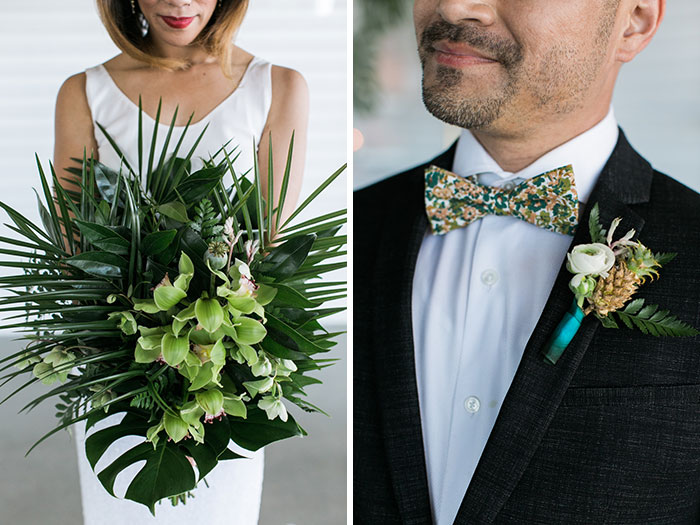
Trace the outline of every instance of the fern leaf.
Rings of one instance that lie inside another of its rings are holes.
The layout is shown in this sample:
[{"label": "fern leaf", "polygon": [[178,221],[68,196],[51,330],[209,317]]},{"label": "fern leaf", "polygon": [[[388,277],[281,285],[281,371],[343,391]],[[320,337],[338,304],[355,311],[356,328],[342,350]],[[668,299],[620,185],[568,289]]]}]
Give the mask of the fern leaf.
[{"label": "fern leaf", "polygon": [[612,316],[613,315],[608,315],[599,318],[601,321],[603,327],[608,328],[619,328],[619,326],[615,320]]},{"label": "fern leaf", "polygon": [[615,312],[628,327],[632,323],[644,333],[656,336],[689,337],[699,335],[700,331],[671,314],[668,310],[662,310],[658,311],[658,305],[652,305],[646,307],[637,314],[633,315],[622,311]]},{"label": "fern leaf", "polygon": [[640,298],[632,301],[626,306],[623,312],[627,314],[634,315],[640,311],[644,304],[644,298]]},{"label": "fern leaf", "polygon": [[640,319],[642,319],[646,320],[651,318],[653,314],[657,311],[658,307],[658,305],[648,305],[643,308],[638,312],[640,313],[636,314]]},{"label": "fern leaf", "polygon": [[600,216],[598,202],[593,207],[590,214],[589,219],[589,228],[591,239],[593,243],[606,243],[606,239],[607,231],[603,227],[600,221]]}]

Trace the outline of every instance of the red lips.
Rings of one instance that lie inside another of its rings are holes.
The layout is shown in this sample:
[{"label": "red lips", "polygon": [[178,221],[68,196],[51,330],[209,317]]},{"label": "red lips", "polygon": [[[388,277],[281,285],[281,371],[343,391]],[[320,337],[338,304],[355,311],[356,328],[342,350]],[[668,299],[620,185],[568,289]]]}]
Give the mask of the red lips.
[{"label": "red lips", "polygon": [[165,23],[171,27],[177,29],[183,29],[189,26],[192,21],[195,17],[179,17],[165,16],[161,16]]}]

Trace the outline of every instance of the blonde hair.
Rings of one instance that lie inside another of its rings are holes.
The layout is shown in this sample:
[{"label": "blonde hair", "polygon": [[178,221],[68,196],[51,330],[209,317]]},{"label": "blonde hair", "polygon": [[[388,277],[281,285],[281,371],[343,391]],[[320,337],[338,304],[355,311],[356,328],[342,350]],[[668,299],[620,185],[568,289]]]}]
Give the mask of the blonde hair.
[{"label": "blonde hair", "polygon": [[[190,65],[187,61],[160,57],[154,54],[150,39],[142,33],[143,15],[138,11],[133,14],[130,1],[125,0],[96,0],[100,17],[111,38],[120,50],[135,59],[155,67],[171,70],[186,69]],[[232,42],[235,34],[242,22],[248,7],[248,0],[222,0],[215,10],[207,25],[194,40],[193,44],[202,46],[207,52],[219,59],[224,74],[228,77],[232,76],[231,66]]]}]

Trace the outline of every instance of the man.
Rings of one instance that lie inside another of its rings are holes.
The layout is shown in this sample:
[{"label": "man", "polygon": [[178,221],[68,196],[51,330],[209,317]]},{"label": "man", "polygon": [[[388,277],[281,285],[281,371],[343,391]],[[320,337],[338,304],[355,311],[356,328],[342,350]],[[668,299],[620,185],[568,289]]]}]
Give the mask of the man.
[{"label": "man", "polygon": [[[617,217],[623,218],[616,239],[634,227],[637,239],[656,252],[677,252],[677,258],[663,267],[659,279],[643,284],[635,295],[672,312],[691,326],[700,327],[700,195],[654,169],[628,144],[609,107],[620,65],[633,59],[650,42],[663,17],[666,0],[414,0],[414,15],[426,106],[437,118],[465,129],[455,145],[433,161],[357,192],[354,210],[354,376],[354,422],[355,522],[370,524],[584,524],[700,524],[700,337],[658,338],[625,328],[606,328],[589,314],[555,365],[544,359],[543,350],[574,300],[564,259],[572,246],[591,242],[587,220],[596,202],[605,228]],[[448,201],[465,178],[503,194],[547,172],[571,165],[577,198],[559,230],[537,226],[517,216],[488,214],[480,218],[465,210],[460,229],[445,228],[431,200],[435,195]],[[452,186],[431,186],[444,169],[454,173]]]}]

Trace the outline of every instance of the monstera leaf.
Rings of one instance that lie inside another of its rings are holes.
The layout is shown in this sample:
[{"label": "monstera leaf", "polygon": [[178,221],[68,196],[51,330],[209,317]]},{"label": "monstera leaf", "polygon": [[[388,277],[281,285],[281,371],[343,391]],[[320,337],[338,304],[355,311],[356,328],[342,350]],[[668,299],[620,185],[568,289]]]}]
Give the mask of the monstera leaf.
[{"label": "monstera leaf", "polygon": [[[155,504],[163,498],[171,497],[191,490],[215,467],[220,456],[226,451],[229,456],[231,452],[226,450],[230,440],[231,431],[229,422],[224,418],[206,426],[205,443],[199,443],[189,440],[177,443],[164,439],[159,440],[155,446],[146,440],[146,433],[150,425],[147,420],[132,413],[127,413],[121,422],[97,431],[88,436],[85,443],[86,454],[89,462],[93,469],[112,444],[127,436],[140,436],[144,438],[143,442],[127,450],[98,473],[98,478],[106,490],[115,498],[114,486],[117,476],[133,464],[143,461],[147,462],[131,480],[124,498],[145,504],[155,516]],[[186,456],[194,459],[196,471]]]}]

